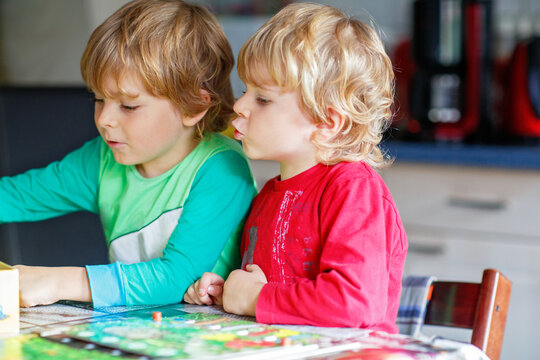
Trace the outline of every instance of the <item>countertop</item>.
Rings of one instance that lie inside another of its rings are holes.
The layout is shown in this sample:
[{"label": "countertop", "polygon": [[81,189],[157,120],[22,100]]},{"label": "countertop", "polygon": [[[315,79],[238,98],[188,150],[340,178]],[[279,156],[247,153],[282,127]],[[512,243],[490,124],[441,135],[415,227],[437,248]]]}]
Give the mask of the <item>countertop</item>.
[{"label": "countertop", "polygon": [[487,167],[540,170],[540,145],[533,146],[519,145],[473,145],[460,143],[412,142],[397,141],[392,140],[383,142],[382,147],[387,154],[394,158],[396,162],[411,162],[456,165]]}]

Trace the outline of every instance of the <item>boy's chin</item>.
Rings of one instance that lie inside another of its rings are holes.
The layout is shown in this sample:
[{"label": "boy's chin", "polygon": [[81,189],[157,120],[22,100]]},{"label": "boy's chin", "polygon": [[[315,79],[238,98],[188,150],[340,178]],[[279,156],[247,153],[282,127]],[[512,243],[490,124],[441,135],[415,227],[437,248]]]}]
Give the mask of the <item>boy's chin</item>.
[{"label": "boy's chin", "polygon": [[243,147],[244,152],[249,159],[254,160],[264,160],[262,156],[251,150],[248,147],[244,146]]},{"label": "boy's chin", "polygon": [[242,147],[245,154],[249,159],[254,160],[260,160],[275,161],[275,159],[271,158],[271,154],[265,153],[253,148],[246,144],[246,142],[242,142]]},{"label": "boy's chin", "polygon": [[120,154],[113,151],[113,155],[115,160],[118,164],[129,166],[134,165],[138,165],[139,163]]}]

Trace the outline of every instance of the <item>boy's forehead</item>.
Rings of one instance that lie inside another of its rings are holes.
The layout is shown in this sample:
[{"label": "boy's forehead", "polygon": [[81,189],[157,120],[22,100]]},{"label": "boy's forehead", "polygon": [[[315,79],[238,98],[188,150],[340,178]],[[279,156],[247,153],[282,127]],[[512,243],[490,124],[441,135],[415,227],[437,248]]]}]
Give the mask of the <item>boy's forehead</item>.
[{"label": "boy's forehead", "polygon": [[249,88],[267,93],[280,94],[287,92],[287,90],[281,87],[274,81],[269,78],[268,79],[264,78],[260,78],[256,79],[253,79],[254,81],[245,82],[248,89]]},{"label": "boy's forehead", "polygon": [[275,82],[270,83],[268,82],[263,82],[255,84],[252,83],[247,85],[261,90],[267,91],[271,91],[275,92],[281,89],[280,88]]},{"label": "boy's forehead", "polygon": [[296,81],[294,81],[295,76],[290,74],[287,67],[280,63],[273,63],[262,60],[248,60],[244,67],[242,79],[244,83],[253,85],[261,89],[279,88],[280,92],[286,93],[287,92],[291,92],[297,90],[297,86]]},{"label": "boy's forehead", "polygon": [[103,75],[97,89],[93,89],[94,91],[108,96],[115,97],[125,96],[132,97],[137,97],[142,93],[146,92],[146,89],[141,77],[136,71],[130,70],[125,70],[115,74],[111,70]]}]

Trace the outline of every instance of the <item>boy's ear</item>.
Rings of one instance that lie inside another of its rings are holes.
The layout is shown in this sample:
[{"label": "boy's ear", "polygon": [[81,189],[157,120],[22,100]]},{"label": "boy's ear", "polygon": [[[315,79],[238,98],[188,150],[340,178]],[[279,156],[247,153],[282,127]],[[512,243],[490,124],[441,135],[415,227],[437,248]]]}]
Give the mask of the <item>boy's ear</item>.
[{"label": "boy's ear", "polygon": [[317,125],[317,132],[318,136],[322,136],[326,139],[330,139],[339,133],[343,127],[345,123],[345,116],[333,108],[329,107],[327,110],[327,117],[326,122],[321,124]]},{"label": "boy's ear", "polygon": [[[196,114],[192,117],[183,116],[183,124],[186,126],[194,126],[204,117],[208,110],[208,108],[206,108],[206,109],[197,114]],[[206,90],[200,89],[199,93],[202,99],[208,103],[210,103],[211,99],[209,94]]]}]

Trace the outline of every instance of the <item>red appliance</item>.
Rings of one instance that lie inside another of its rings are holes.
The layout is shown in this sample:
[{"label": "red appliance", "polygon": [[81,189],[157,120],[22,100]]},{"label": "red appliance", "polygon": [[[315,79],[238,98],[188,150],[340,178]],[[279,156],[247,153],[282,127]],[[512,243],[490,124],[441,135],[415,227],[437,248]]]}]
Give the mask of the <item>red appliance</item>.
[{"label": "red appliance", "polygon": [[516,46],[509,65],[507,75],[507,84],[505,94],[505,104],[504,129],[510,134],[522,138],[540,138],[540,38],[536,37],[524,42],[520,43]]}]

